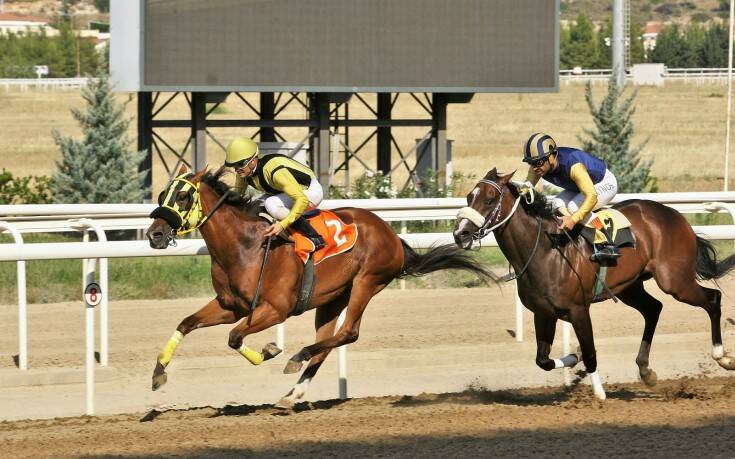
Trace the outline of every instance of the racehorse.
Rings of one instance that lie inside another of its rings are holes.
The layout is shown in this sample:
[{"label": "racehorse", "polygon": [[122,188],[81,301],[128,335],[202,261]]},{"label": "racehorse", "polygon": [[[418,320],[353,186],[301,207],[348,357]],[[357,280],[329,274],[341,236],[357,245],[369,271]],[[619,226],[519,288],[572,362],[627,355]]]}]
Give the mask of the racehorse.
[{"label": "racehorse", "polygon": [[[590,304],[611,295],[594,298],[592,294],[598,266],[589,260],[591,250],[586,243],[579,244],[574,231],[571,236],[560,234],[554,210],[550,200],[528,188],[511,181],[512,173],[500,176],[494,167],[467,196],[468,206],[459,212],[454,233],[455,243],[468,250],[477,239],[492,231],[500,248],[516,272],[519,296],[525,307],[533,312],[537,346],[536,364],[544,370],[574,366],[579,360],[579,356],[571,355],[555,360],[549,358],[558,319],[571,322],[579,342],[583,360],[596,396],[604,401],[605,395],[597,370],[596,354],[589,312]],[[735,359],[723,350],[721,331],[721,291],[698,285],[697,280],[719,279],[735,266],[735,254],[718,262],[714,248],[710,243],[697,235],[681,214],[669,207],[650,200],[628,200],[613,206],[629,219],[635,238],[635,247],[623,247],[616,266],[608,268],[606,281],[610,293],[642,314],[645,322],[642,340],[636,361],[641,379],[646,385],[655,385],[657,374],[649,368],[649,354],[662,303],[646,291],[643,282],[653,278],[661,289],[678,300],[705,309],[711,321],[712,355],[719,365],[728,370],[735,370]]]},{"label": "racehorse", "polygon": [[[190,175],[184,168],[159,196],[159,207],[150,215],[155,218],[146,233],[152,248],[164,249],[174,242],[176,234],[199,228],[211,257],[211,274],[216,297],[181,322],[159,356],[153,376],[153,390],[167,381],[165,368],[181,338],[197,328],[240,322],[230,331],[228,345],[256,365],[278,354],[280,350],[271,342],[260,353],[244,346],[244,338],[286,320],[293,311],[298,299],[304,264],[295,254],[293,244],[278,240],[265,245],[263,234],[270,223],[257,216],[260,202],[232,192],[221,179],[224,167],[213,173],[205,170]],[[332,348],[356,342],[363,313],[370,299],[396,279],[449,269],[467,270],[484,280],[493,278],[491,273],[453,244],[435,247],[420,255],[400,239],[388,224],[370,211],[356,208],[342,208],[334,211],[346,225],[356,224],[359,236],[351,250],[321,261],[314,269],[316,281],[309,309],[315,308],[316,342],[293,355],[284,369],[285,374],[297,372],[305,361],[310,362],[295,386],[277,403],[278,407],[292,407],[304,394],[308,386]],[[335,333],[337,318],[345,307],[346,316],[340,329]],[[270,246],[267,263],[264,251]],[[259,286],[259,300],[253,304]]]}]

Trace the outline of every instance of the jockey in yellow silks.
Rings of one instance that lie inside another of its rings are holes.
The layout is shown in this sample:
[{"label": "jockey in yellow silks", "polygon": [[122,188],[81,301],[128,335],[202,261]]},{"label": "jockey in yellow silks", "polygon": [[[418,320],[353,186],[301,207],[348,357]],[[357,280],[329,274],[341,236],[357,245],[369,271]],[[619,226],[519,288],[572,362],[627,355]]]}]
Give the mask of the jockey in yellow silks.
[{"label": "jockey in yellow silks", "polygon": [[315,245],[315,251],[325,246],[324,240],[302,215],[306,211],[317,207],[323,199],[323,190],[313,171],[306,166],[284,155],[275,154],[259,157],[257,143],[246,137],[237,137],[227,146],[225,166],[234,168],[237,175],[236,190],[243,192],[250,186],[264,193],[262,197],[266,211],[278,221],[272,224],[265,233],[265,237],[277,235],[287,228],[292,227],[307,237]]},{"label": "jockey in yellow silks", "polygon": [[[562,214],[560,227],[569,231],[578,223],[586,224],[596,217],[593,211],[606,205],[614,198],[618,191],[617,179],[607,167],[604,161],[584,151],[575,148],[559,147],[551,136],[543,133],[536,133],[531,136],[525,144],[523,161],[529,164],[528,179],[534,186],[542,178],[564,190],[553,199],[553,205]],[[597,245],[595,258],[599,260],[617,258],[620,254],[612,243]]]}]

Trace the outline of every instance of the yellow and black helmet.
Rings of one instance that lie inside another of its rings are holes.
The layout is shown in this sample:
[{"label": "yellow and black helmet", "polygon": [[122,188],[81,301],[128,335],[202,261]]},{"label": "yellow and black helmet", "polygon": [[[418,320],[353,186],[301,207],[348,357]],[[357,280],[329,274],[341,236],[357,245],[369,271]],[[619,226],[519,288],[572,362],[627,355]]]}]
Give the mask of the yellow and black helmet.
[{"label": "yellow and black helmet", "polygon": [[226,152],[225,165],[229,167],[233,167],[244,161],[252,160],[251,159],[258,155],[258,146],[256,142],[249,138],[240,136],[232,140],[227,147]]},{"label": "yellow and black helmet", "polygon": [[547,134],[541,133],[535,133],[529,138],[525,144],[523,161],[527,163],[533,163],[547,157],[551,154],[556,152],[557,146],[553,138]]}]

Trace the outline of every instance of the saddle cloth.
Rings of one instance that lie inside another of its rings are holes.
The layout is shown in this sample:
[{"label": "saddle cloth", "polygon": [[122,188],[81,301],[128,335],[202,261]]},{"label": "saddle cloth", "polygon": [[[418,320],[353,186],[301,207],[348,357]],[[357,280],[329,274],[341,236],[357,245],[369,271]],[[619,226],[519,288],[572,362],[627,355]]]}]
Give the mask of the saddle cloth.
[{"label": "saddle cloth", "polygon": [[618,210],[611,208],[605,208],[594,211],[598,218],[593,218],[586,224],[582,234],[590,243],[598,244],[608,242],[612,243],[617,246],[629,244],[634,244],[634,239],[632,233],[631,224],[627,217]]},{"label": "saddle cloth", "polygon": [[[357,240],[358,232],[356,225],[354,223],[346,224],[333,212],[326,210],[320,210],[314,215],[305,216],[316,231],[322,236],[326,243],[325,247],[313,254],[313,261],[315,265],[328,258],[350,250],[354,245]],[[294,241],[296,253],[302,261],[306,264],[314,249],[314,245],[310,240],[300,233],[292,229],[290,229]]]}]

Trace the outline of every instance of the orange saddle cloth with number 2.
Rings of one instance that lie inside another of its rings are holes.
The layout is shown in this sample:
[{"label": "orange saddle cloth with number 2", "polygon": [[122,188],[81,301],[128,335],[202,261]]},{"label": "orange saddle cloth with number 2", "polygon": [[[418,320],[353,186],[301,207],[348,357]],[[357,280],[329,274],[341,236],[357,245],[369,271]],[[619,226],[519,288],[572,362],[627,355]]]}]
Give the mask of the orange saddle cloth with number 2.
[{"label": "orange saddle cloth with number 2", "polygon": [[[313,261],[315,265],[328,258],[350,250],[354,245],[357,240],[358,232],[355,223],[345,224],[334,212],[326,210],[320,210],[318,214],[307,219],[314,229],[322,236],[326,243],[325,247],[313,253]],[[314,248],[314,246],[310,240],[300,233],[291,229],[291,234],[294,240],[296,253],[302,261],[306,264]]]}]

